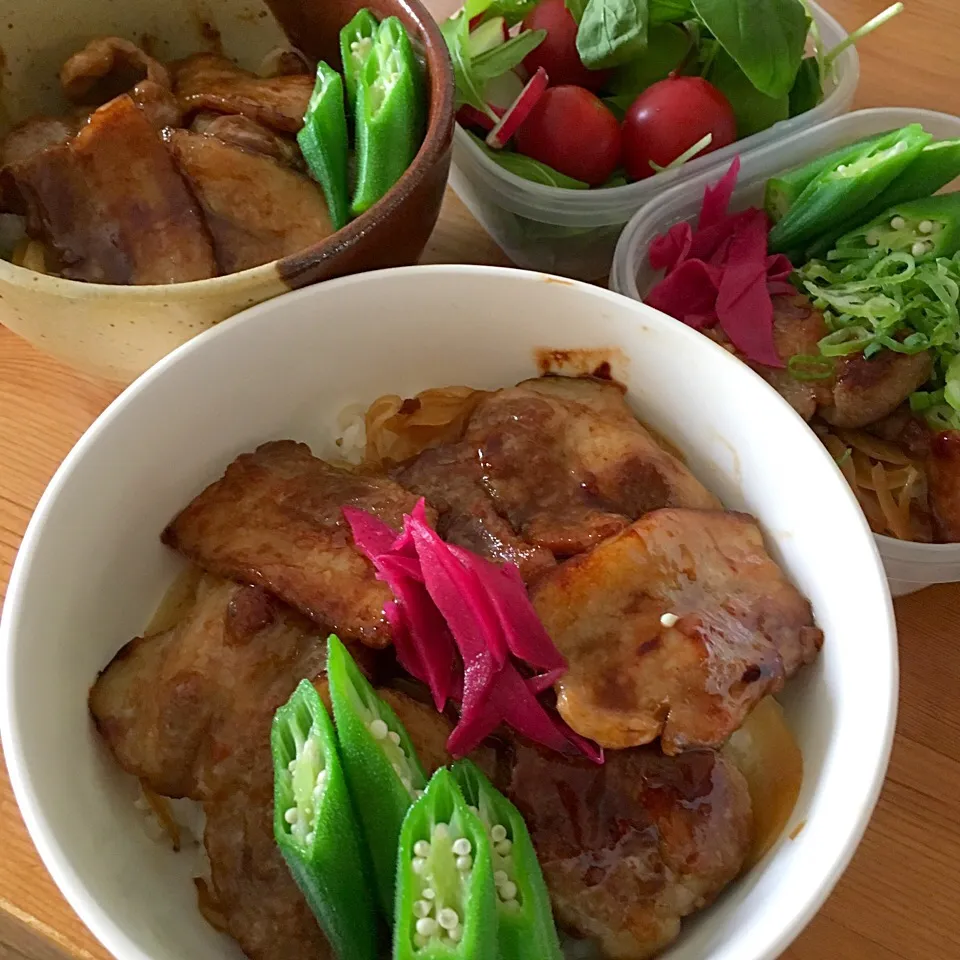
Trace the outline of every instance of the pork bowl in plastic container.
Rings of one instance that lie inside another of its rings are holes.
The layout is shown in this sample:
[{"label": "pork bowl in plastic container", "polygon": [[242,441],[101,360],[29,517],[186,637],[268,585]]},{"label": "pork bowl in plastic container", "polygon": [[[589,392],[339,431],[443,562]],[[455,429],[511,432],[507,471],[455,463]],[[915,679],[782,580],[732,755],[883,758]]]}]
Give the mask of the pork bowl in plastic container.
[{"label": "pork bowl in plastic container", "polygon": [[[636,211],[670,187],[728,163],[736,153],[744,155],[764,145],[807,130],[850,109],[859,79],[859,57],[851,46],[836,58],[831,86],[826,89],[824,99],[812,109],[729,145],[648,179],[620,186],[581,190],[549,186],[520,177],[498,165],[460,123],[455,126],[453,160],[449,182],[461,200],[511,260],[518,266],[586,280],[597,280],[608,276],[617,240],[624,225]],[[848,36],[838,22],[814,2],[807,4],[819,28],[823,49],[833,48]]]},{"label": "pork bowl in plastic container", "polygon": [[[876,108],[854,112],[742,156],[737,188],[732,197],[731,210],[741,210],[751,206],[762,206],[766,181],[786,169],[806,163],[835,149],[865,138],[917,123],[938,141],[960,139],[960,117],[932,111],[910,108]],[[717,171],[705,173],[671,190],[639,211],[624,230],[617,247],[610,279],[610,288],[638,300],[644,299],[660,276],[649,264],[648,253],[653,239],[681,221],[695,222],[700,209],[704,187],[717,179]],[[960,582],[960,543],[926,543],[876,534],[876,540],[894,596],[908,594],[934,584]],[[949,191],[958,187],[956,182],[944,189]]]},{"label": "pork bowl in plastic container", "polygon": [[[876,803],[892,743],[898,689],[895,623],[882,566],[863,516],[830,455],[776,393],[720,347],[640,303],[590,285],[518,270],[453,266],[398,269],[331,281],[259,305],[200,335],[158,363],[118,398],[69,454],[38,505],[14,566],[0,628],[0,728],[15,795],[41,856],[72,907],[117,960],[238,960],[237,940],[260,958],[330,957],[273,843],[273,766],[260,764],[270,738],[250,735],[257,763],[239,764],[236,753],[254,715],[265,735],[276,703],[325,665],[326,609],[351,591],[322,589],[323,578],[359,577],[364,590],[386,590],[354,547],[337,505],[379,510],[370,496],[385,493],[410,510],[412,475],[390,480],[367,459],[364,472],[323,462],[364,447],[357,414],[373,403],[365,441],[397,455],[403,423],[445,429],[462,391],[420,391],[462,385],[491,393],[474,396],[469,429],[498,408],[535,430],[544,404],[607,429],[553,432],[535,476],[515,470],[512,476],[540,505],[547,460],[569,441],[584,455],[608,457],[622,468],[601,476],[630,497],[658,482],[635,461],[661,465],[703,508],[652,510],[638,523],[687,521],[682,543],[701,551],[730,550],[728,563],[712,561],[709,579],[673,583],[690,594],[692,639],[738,611],[750,590],[749,644],[791,643],[795,674],[781,687],[787,658],[732,660],[733,701],[767,717],[736,753],[696,750],[672,759],[656,750],[608,750],[605,767],[534,750],[514,738],[503,755],[509,771],[489,773],[518,803],[546,779],[535,774],[541,754],[559,782],[523,809],[558,910],[573,929],[624,934],[613,956],[650,956],[650,937],[668,960],[775,960],[816,912],[848,863]],[[228,553],[244,544],[260,556],[247,579],[194,582],[196,607],[184,591],[147,627],[166,590],[187,567],[182,553],[160,542],[167,525],[183,550],[191,515]],[[203,852],[184,829],[181,853],[147,834],[134,776],[136,770],[161,810],[166,796],[215,794],[206,804],[211,876],[191,853]],[[443,751],[449,720],[405,678],[389,691],[424,765]],[[194,501],[227,511],[220,522],[183,509],[238,456],[227,478],[274,488]],[[316,631],[277,599],[304,577],[319,583]],[[651,619],[644,602],[622,614],[640,629],[684,634],[682,602]],[[361,663],[395,671],[389,652],[359,645],[348,600],[337,628]],[[324,541],[341,562],[284,568],[262,552],[323,548]],[[414,461],[451,469],[451,497],[476,456],[456,462],[448,439]],[[750,787],[784,762],[790,773],[767,796]],[[571,564],[547,565],[531,584],[533,600]],[[534,765],[524,785],[509,776],[513,749]],[[696,562],[669,534],[666,564]],[[624,556],[597,582],[630,587],[638,578],[613,575]],[[703,523],[728,530],[713,546],[696,532]],[[512,535],[488,512],[483,521],[508,546]],[[587,560],[606,545],[633,544],[629,530],[576,559]],[[626,807],[592,802],[614,788]],[[592,801],[564,809],[565,789]],[[627,635],[623,657],[639,657],[637,638]],[[620,763],[654,763],[649,777]],[[362,601],[377,628],[382,607]],[[755,747],[775,762],[749,764]],[[777,700],[746,692],[757,682]],[[595,853],[563,853],[571,841]],[[748,865],[758,835],[766,848]],[[198,911],[196,876],[207,894]],[[620,623],[613,609],[596,623]],[[256,533],[260,510],[270,530]]]}]

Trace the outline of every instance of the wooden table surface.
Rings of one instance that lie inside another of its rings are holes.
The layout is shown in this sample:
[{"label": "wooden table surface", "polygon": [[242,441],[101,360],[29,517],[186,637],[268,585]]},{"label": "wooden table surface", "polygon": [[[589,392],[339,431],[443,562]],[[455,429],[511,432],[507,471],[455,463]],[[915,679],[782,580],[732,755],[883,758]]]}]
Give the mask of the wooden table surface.
[{"label": "wooden table surface", "polygon": [[[877,812],[854,861],[825,907],[785,956],[793,960],[939,960],[960,957],[960,587],[933,588],[897,602],[902,678],[898,731],[891,767]],[[0,327],[0,600],[27,521],[44,487],[70,447],[113,397],[115,388],[71,372]],[[960,0],[907,0],[907,12],[861,46],[862,78],[857,106],[914,105],[960,114]],[[16,808],[4,766],[0,763],[0,960],[108,957],[60,896],[37,856]],[[454,197],[449,194],[440,223],[424,257],[425,262],[507,263],[504,257]],[[886,0],[826,0],[826,6],[850,30],[886,7]],[[433,0],[434,13],[451,4],[446,0]]]}]

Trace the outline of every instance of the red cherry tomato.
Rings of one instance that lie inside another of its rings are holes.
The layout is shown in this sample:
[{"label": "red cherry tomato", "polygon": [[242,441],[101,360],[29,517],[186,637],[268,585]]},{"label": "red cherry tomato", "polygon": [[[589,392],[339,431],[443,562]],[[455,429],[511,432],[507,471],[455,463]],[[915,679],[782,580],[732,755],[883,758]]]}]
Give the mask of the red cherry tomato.
[{"label": "red cherry tomato", "polygon": [[539,46],[524,59],[523,64],[532,76],[540,66],[545,69],[552,85],[574,84],[595,91],[600,89],[608,75],[608,71],[590,71],[583,65],[576,48],[577,23],[565,5],[564,0],[542,0],[523,21],[523,28],[531,30],[546,30],[547,34]]},{"label": "red cherry tomato", "polygon": [[581,87],[567,85],[548,88],[516,133],[515,142],[519,152],[540,161],[571,177],[596,185],[604,183],[618,166],[621,154],[621,133],[618,121],[608,108],[591,92]]},{"label": "red cherry tomato", "polygon": [[698,77],[671,76],[652,85],[635,100],[627,112],[623,126],[624,169],[632,180],[642,180],[655,174],[651,161],[662,168],[674,161],[709,133],[713,138],[711,144],[698,155],[709,153],[735,142],[737,138],[736,122],[733,109],[724,94],[706,80]]}]

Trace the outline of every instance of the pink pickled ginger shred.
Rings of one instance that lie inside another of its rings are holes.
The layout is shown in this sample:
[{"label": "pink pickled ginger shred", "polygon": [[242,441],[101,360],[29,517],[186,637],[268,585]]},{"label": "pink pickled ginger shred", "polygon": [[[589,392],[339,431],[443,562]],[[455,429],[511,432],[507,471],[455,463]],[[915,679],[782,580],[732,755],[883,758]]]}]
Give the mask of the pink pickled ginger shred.
[{"label": "pink pickled ginger shred", "polygon": [[772,296],[795,292],[788,280],[793,269],[784,255],[768,256],[767,241],[770,225],[765,212],[753,208],[733,215],[728,210],[741,166],[737,157],[718,183],[706,186],[696,230],[687,223],[678,223],[652,241],[648,256],[652,268],[665,271],[665,277],[647,294],[646,303],[700,331],[719,326],[733,345],[749,361],[769,367],[784,368],[784,363],[775,346]]},{"label": "pink pickled ginger shred", "polygon": [[453,757],[465,756],[503,723],[529,739],[562,753],[581,754],[598,763],[603,763],[603,750],[571,729],[537,697],[552,687],[567,670],[567,662],[556,648],[531,604],[518,569],[510,563],[501,567],[469,551],[446,543],[427,523],[424,500],[406,517],[400,535],[381,520],[356,508],[342,508],[358,548],[371,560],[378,577],[390,587],[395,597],[383,609],[392,630],[398,660],[407,671],[428,685],[438,711],[451,699],[460,703],[460,719],[446,746]]}]

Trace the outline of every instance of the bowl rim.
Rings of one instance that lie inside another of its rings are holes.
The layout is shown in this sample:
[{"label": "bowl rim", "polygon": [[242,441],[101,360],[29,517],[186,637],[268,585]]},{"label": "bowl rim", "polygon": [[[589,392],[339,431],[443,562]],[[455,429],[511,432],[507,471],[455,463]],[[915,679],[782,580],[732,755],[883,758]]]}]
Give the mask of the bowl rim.
[{"label": "bowl rim", "polygon": [[[134,943],[109,910],[91,896],[81,876],[61,848],[34,793],[28,759],[23,751],[13,696],[7,695],[12,683],[14,639],[22,614],[22,596],[32,563],[32,554],[53,504],[99,433],[121,414],[128,403],[184,357],[240,325],[260,322],[261,314],[319,294],[317,290],[348,288],[354,284],[383,282],[399,275],[415,273],[427,280],[433,275],[480,276],[488,283],[504,277],[572,286],[600,301],[620,308],[625,300],[636,314],[644,313],[660,322],[672,319],[637,300],[588,283],[515,268],[476,265],[446,264],[396,267],[347,276],[296,290],[252,307],[207,330],[172,351],[113,400],[73,446],[46,487],[29,522],[11,572],[0,631],[0,732],[14,796],[34,845],[59,890],[97,940],[118,960],[154,960]],[[842,844],[824,853],[817,866],[817,882],[786,923],[751,952],[751,960],[774,960],[791,944],[817,914],[843,874],[858,847],[872,817],[885,780],[894,741],[899,693],[899,665],[896,624],[892,600],[876,543],[849,487],[843,482],[836,489],[847,500],[853,522],[859,524],[872,566],[867,572],[882,589],[884,608],[880,613],[886,628],[877,639],[888,656],[888,689],[877,691],[877,702],[884,705],[885,727],[870,751],[875,760],[869,782],[861,784],[859,807]],[[704,352],[712,351],[717,362],[733,364],[746,376],[754,378],[785,413],[793,409],[769,384],[717,344],[691,330],[691,343],[701,343]],[[824,448],[823,455],[842,482],[842,474]]]},{"label": "bowl rim", "polygon": [[291,290],[297,287],[296,278],[315,265],[332,259],[353,246],[378,226],[380,220],[404,202],[420,182],[451,148],[454,124],[455,84],[452,65],[438,24],[420,0],[389,0],[416,25],[427,62],[430,100],[427,126],[420,149],[400,178],[380,200],[345,226],[322,240],[294,253],[245,270],[203,279],[177,283],[133,285],[82,281],[37,272],[0,257],[0,281],[26,288],[40,288],[44,293],[76,300],[100,299],[107,296],[121,296],[133,301],[155,301],[159,298],[185,300],[223,295],[225,285],[250,288],[278,279]]}]

